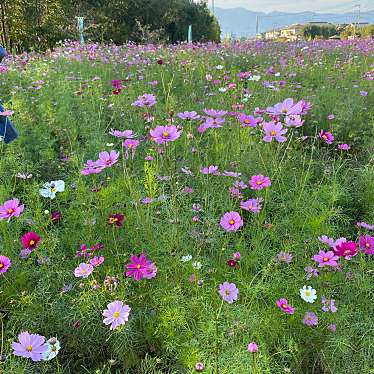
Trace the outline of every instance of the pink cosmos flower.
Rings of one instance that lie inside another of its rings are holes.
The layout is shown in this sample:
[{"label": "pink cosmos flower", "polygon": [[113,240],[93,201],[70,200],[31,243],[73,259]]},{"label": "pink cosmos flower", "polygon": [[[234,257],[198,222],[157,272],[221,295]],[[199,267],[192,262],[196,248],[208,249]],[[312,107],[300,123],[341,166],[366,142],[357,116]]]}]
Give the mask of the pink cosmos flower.
[{"label": "pink cosmos flower", "polygon": [[267,108],[267,112],[270,114],[279,115],[300,115],[303,109],[302,102],[294,103],[294,101],[292,98],[288,98],[281,103],[276,104],[274,107]]},{"label": "pink cosmos flower", "polygon": [[219,293],[223,299],[225,301],[231,304],[238,299],[238,297],[239,291],[234,283],[231,283],[225,282],[219,285]]},{"label": "pink cosmos flower", "polygon": [[356,226],[360,228],[361,227],[366,229],[370,231],[373,231],[374,229],[374,225],[369,224],[365,222],[358,222],[357,221]]},{"label": "pink cosmos flower", "polygon": [[3,205],[0,206],[0,221],[4,219],[8,219],[8,223],[10,221],[12,217],[19,217],[23,211],[24,209],[24,205],[20,205],[20,203],[18,199],[7,200]]},{"label": "pink cosmos flower", "polygon": [[234,232],[240,229],[243,225],[243,221],[239,213],[235,212],[227,212],[221,217],[220,224],[223,229],[227,231],[234,231]]},{"label": "pink cosmos flower", "polygon": [[100,166],[106,168],[106,167],[110,167],[117,163],[119,156],[119,152],[117,152],[114,150],[110,151],[110,153],[106,151],[103,151],[99,153],[99,158],[96,163],[100,168]]},{"label": "pink cosmos flower", "polygon": [[318,318],[316,314],[312,312],[307,312],[304,317],[303,322],[306,326],[317,326],[318,324]]},{"label": "pink cosmos flower", "polygon": [[169,126],[159,126],[154,129],[150,131],[151,138],[156,142],[159,144],[163,144],[169,142],[175,141],[177,139],[181,136],[181,131],[178,131],[177,127],[173,125]]},{"label": "pink cosmos flower", "polygon": [[287,133],[288,129],[284,129],[282,125],[282,123],[278,122],[279,123],[271,122],[264,122],[262,126],[265,133],[265,135],[262,139],[266,142],[270,142],[274,139],[278,142],[284,142],[288,139],[282,135]]},{"label": "pink cosmos flower", "polygon": [[227,113],[227,111],[221,110],[208,109],[204,109],[205,114],[209,115],[208,116],[217,118],[218,117],[222,117],[226,115]]},{"label": "pink cosmos flower", "polygon": [[319,134],[319,137],[324,140],[327,144],[332,144],[334,140],[334,136],[329,132],[327,132],[323,130],[321,130]]},{"label": "pink cosmos flower", "polygon": [[240,122],[243,127],[250,127],[254,128],[258,125],[259,121],[254,116],[250,115],[246,115],[245,113],[241,113],[238,117],[239,122]]},{"label": "pink cosmos flower", "polygon": [[39,235],[34,232],[29,232],[24,235],[23,235],[21,239],[22,245],[24,249],[29,249],[31,250],[36,249],[41,239]]},{"label": "pink cosmos flower", "polygon": [[318,267],[330,266],[331,267],[337,267],[338,265],[337,260],[340,258],[332,251],[330,251],[326,252],[322,250],[320,250],[318,255],[315,255],[311,258],[315,261],[318,262]]},{"label": "pink cosmos flower", "polygon": [[131,130],[126,130],[122,131],[116,130],[111,129],[110,134],[118,138],[125,138],[130,139],[134,137],[133,131]]},{"label": "pink cosmos flower", "polygon": [[323,295],[321,300],[322,302],[322,310],[325,312],[329,312],[336,313],[337,311],[337,309],[335,305],[335,300],[333,299],[328,299],[324,296]]},{"label": "pink cosmos flower", "polygon": [[206,175],[211,174],[216,175],[220,175],[219,168],[220,167],[213,165],[209,165],[211,166],[201,168],[200,171],[201,173]]},{"label": "pink cosmos flower", "polygon": [[128,305],[124,305],[122,301],[117,300],[108,304],[106,309],[103,312],[104,319],[103,322],[106,325],[110,325],[110,330],[113,330],[126,323],[128,320],[131,309]]},{"label": "pink cosmos flower", "polygon": [[97,267],[101,265],[104,261],[105,260],[104,256],[99,256],[101,257],[96,256],[94,257],[93,258],[89,260],[89,262],[92,266]]},{"label": "pink cosmos flower", "polygon": [[277,299],[276,303],[280,310],[288,314],[294,314],[294,309],[293,307],[289,305],[288,300],[284,298],[282,298],[278,300]]},{"label": "pink cosmos flower", "polygon": [[237,172],[228,171],[224,170],[224,173],[223,171],[222,176],[225,176],[235,178],[239,178],[241,175],[241,173]]},{"label": "pink cosmos flower", "polygon": [[208,128],[221,128],[225,121],[224,118],[218,117],[207,117],[205,120],[205,122],[201,124],[198,128],[198,132],[200,133],[204,133]]},{"label": "pink cosmos flower", "polygon": [[349,144],[343,143],[344,144],[339,144],[338,147],[341,151],[342,150],[347,151],[351,148]]},{"label": "pink cosmos flower", "polygon": [[148,260],[146,255],[143,252],[139,257],[133,254],[130,258],[130,264],[127,264],[126,267],[127,268],[126,275],[128,277],[133,277],[136,281],[140,281],[143,277],[148,279],[152,278],[156,275],[157,269],[152,261]]},{"label": "pink cosmos flower", "polygon": [[181,112],[176,115],[183,120],[189,121],[196,120],[200,118],[200,115],[196,114],[198,113],[194,111],[189,112],[188,111],[182,112]]},{"label": "pink cosmos flower", "polygon": [[263,199],[261,198],[253,198],[255,199],[250,199],[246,201],[242,201],[240,204],[240,208],[244,209],[245,210],[250,211],[257,214],[261,211]]},{"label": "pink cosmos flower", "polygon": [[374,236],[368,235],[361,235],[360,238],[359,242],[360,248],[362,252],[368,255],[374,255]]},{"label": "pink cosmos flower", "polygon": [[125,154],[125,158],[128,159],[129,157],[129,151],[131,151],[132,157],[133,160],[134,158],[136,149],[139,145],[141,143],[137,140],[133,139],[126,139],[122,144],[123,146],[126,150]]},{"label": "pink cosmos flower", "polygon": [[247,348],[248,352],[253,353],[257,353],[258,351],[258,347],[256,343],[254,342],[252,342],[248,344]]},{"label": "pink cosmos flower", "polygon": [[297,128],[302,126],[304,122],[301,117],[300,115],[288,115],[287,117],[286,115],[285,122],[286,126],[290,127],[294,127]]},{"label": "pink cosmos flower", "polygon": [[81,170],[81,174],[86,176],[92,174],[97,174],[103,171],[105,167],[100,163],[97,161],[88,160],[85,165],[84,169]]},{"label": "pink cosmos flower", "polygon": [[93,272],[94,268],[91,264],[83,263],[82,263],[75,269],[74,273],[75,277],[80,278],[86,278]]},{"label": "pink cosmos flower", "polygon": [[19,333],[18,338],[19,342],[12,342],[13,355],[27,358],[31,358],[32,361],[41,361],[43,357],[43,354],[47,351],[48,347],[45,343],[45,337],[37,334],[30,334],[26,331]]},{"label": "pink cosmos flower", "polygon": [[12,265],[10,259],[8,257],[1,255],[0,256],[0,274],[2,274],[6,273],[11,266]]},{"label": "pink cosmos flower", "polygon": [[347,261],[348,260],[357,255],[357,245],[355,242],[349,241],[351,242],[344,242],[336,246],[334,249],[335,254],[340,257],[344,257]]},{"label": "pink cosmos flower", "polygon": [[263,188],[271,186],[271,182],[269,178],[269,177],[261,175],[255,175],[253,176],[252,176],[249,182],[249,185],[251,189],[256,190],[262,190]]},{"label": "pink cosmos flower", "polygon": [[157,103],[156,98],[153,94],[144,94],[140,96],[139,95],[135,102],[131,104],[132,106],[141,107],[151,107],[155,105]]}]

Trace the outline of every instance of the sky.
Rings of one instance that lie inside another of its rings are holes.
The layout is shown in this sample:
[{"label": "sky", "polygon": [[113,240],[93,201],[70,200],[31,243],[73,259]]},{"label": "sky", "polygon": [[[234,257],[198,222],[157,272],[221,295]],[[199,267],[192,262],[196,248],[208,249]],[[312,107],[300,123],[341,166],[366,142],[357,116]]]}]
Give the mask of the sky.
[{"label": "sky", "polygon": [[[229,8],[242,7],[250,10],[268,12],[276,11],[299,12],[303,11],[326,12],[333,12],[340,13],[351,12],[355,10],[354,6],[360,4],[361,4],[361,11],[374,10],[374,0],[358,0],[354,1],[350,0],[214,0],[215,6],[225,8]],[[213,0],[208,0],[210,6]]]}]

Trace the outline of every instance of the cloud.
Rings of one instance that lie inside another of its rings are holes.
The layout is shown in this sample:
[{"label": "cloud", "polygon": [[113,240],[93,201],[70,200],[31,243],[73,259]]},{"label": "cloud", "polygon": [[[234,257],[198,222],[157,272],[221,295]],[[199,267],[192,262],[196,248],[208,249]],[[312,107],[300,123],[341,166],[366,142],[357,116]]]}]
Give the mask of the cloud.
[{"label": "cloud", "polygon": [[[242,7],[249,10],[266,12],[279,11],[299,12],[303,11],[326,12],[340,12],[338,13],[350,12],[354,10],[354,6],[358,4],[361,1],[343,0],[300,0],[296,1],[290,0],[214,0],[216,6],[226,8]],[[369,8],[374,8],[374,3],[370,0],[361,0],[363,10],[372,10]],[[209,0],[209,4],[210,6],[213,0]],[[369,7],[371,3],[373,7]]]}]

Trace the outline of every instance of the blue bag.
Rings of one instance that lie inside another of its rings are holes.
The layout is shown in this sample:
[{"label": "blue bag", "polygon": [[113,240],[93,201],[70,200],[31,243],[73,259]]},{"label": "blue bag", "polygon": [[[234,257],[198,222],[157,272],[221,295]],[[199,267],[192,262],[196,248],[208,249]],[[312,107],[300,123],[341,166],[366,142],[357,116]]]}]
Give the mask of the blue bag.
[{"label": "blue bag", "polygon": [[[7,144],[14,140],[18,137],[18,133],[17,131],[10,120],[9,120],[7,116],[0,116],[0,136],[3,141]],[[4,108],[0,103],[0,112],[4,112]]]}]

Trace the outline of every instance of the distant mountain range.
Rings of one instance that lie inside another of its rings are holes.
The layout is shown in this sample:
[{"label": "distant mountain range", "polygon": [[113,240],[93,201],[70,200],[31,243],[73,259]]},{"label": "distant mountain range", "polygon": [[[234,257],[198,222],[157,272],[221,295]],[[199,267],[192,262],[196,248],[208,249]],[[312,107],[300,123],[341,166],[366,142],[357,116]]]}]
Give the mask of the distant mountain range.
[{"label": "distant mountain range", "polygon": [[[353,12],[340,14],[338,13],[324,13],[304,12],[296,13],[274,12],[269,13],[255,12],[242,8],[237,8],[225,9],[216,7],[215,12],[221,27],[223,36],[230,33],[234,36],[239,37],[253,37],[256,33],[256,22],[257,16],[259,21],[259,31],[262,32],[270,30],[274,28],[282,27],[297,23],[304,24],[312,21],[316,22],[320,21],[329,22],[337,24],[357,22],[358,14]],[[360,22],[365,22],[374,23],[374,10],[367,12],[361,12],[360,17]]]}]

